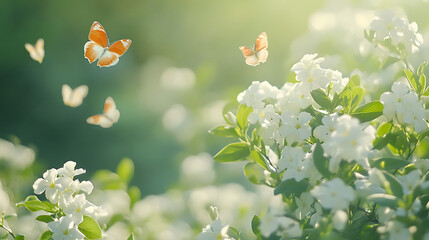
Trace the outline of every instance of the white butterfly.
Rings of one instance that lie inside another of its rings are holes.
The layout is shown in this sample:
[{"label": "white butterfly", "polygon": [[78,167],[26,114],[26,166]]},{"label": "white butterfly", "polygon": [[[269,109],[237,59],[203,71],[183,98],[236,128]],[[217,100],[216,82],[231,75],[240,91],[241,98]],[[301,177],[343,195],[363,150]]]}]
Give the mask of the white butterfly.
[{"label": "white butterfly", "polygon": [[87,123],[91,124],[98,125],[104,128],[110,128],[114,123],[118,122],[120,115],[120,114],[113,99],[114,98],[108,97],[105,102],[103,114],[100,114],[92,116],[87,119]]},{"label": "white butterfly", "polygon": [[77,107],[81,105],[83,101],[83,99],[87,96],[88,92],[88,86],[86,85],[82,85],[78,87],[73,90],[69,85],[65,84],[62,87],[62,93],[63,101],[66,106],[75,107]]},{"label": "white butterfly", "polygon": [[45,55],[44,44],[44,40],[42,39],[38,39],[34,47],[33,45],[32,45],[28,43],[25,44],[25,48],[29,53],[32,59],[39,62],[41,64]]}]

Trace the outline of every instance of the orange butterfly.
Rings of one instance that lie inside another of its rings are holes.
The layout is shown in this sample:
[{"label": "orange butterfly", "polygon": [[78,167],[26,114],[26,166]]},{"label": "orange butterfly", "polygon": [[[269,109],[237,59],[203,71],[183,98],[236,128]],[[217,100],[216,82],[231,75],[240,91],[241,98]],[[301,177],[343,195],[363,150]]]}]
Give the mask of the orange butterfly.
[{"label": "orange butterfly", "polygon": [[120,113],[116,107],[116,105],[113,99],[114,98],[108,97],[105,102],[103,114],[100,114],[92,116],[87,119],[87,123],[91,124],[98,125],[104,128],[110,128],[114,123],[118,122],[120,115]]},{"label": "orange butterfly", "polygon": [[130,46],[132,41],[129,39],[123,39],[116,42],[109,46],[109,41],[106,33],[103,27],[99,22],[95,21],[92,25],[90,31],[88,39],[91,40],[87,42],[84,47],[84,55],[88,60],[91,63],[98,59],[99,59],[97,66],[102,67],[107,67],[112,66],[118,63],[119,57],[123,55],[127,50]]},{"label": "orange butterfly", "polygon": [[255,66],[259,64],[260,63],[265,63],[268,56],[268,52],[267,50],[268,46],[267,35],[264,31],[258,37],[255,44],[254,50],[252,50],[244,46],[240,46],[239,48],[242,52],[245,58],[246,58],[246,62],[248,65]]}]

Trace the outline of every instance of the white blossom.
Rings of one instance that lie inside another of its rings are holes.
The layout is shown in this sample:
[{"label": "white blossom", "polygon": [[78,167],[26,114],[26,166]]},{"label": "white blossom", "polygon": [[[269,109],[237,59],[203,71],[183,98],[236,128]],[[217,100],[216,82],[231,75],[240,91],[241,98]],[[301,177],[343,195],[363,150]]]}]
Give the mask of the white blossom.
[{"label": "white blossom", "polygon": [[284,112],[281,114],[281,118],[283,125],[279,127],[279,132],[281,136],[285,137],[289,145],[290,145],[296,142],[301,143],[305,140],[310,137],[311,133],[311,128],[308,124],[312,117],[309,113],[305,112],[300,112],[297,116],[292,114],[288,112]]},{"label": "white blossom", "polygon": [[345,228],[348,218],[348,217],[347,213],[342,210],[338,210],[334,213],[332,221],[334,228],[340,231],[341,231]]},{"label": "white blossom", "polygon": [[58,202],[59,190],[62,186],[59,182],[58,176],[58,172],[57,170],[52,168],[52,169],[48,170],[43,174],[43,178],[41,178],[37,179],[33,185],[34,192],[37,194],[41,194],[45,191],[46,198],[53,203],[57,203]]},{"label": "white blossom", "polygon": [[313,196],[317,199],[324,208],[335,210],[339,210],[346,209],[350,203],[354,200],[354,196],[355,194],[353,189],[349,186],[344,184],[342,180],[336,177],[335,179],[321,183],[321,184],[316,186],[310,191]]},{"label": "white blossom", "polygon": [[318,54],[305,54],[300,61],[292,66],[291,71],[295,72],[296,76],[296,80],[302,83],[301,88],[306,90],[309,92],[312,90],[319,88],[325,88],[328,82],[328,80],[326,77],[325,71],[321,68],[319,64],[324,61],[324,58],[316,58]]},{"label": "white blossom", "polygon": [[265,216],[261,218],[259,228],[263,236],[268,237],[272,234],[278,232],[276,231],[281,231],[281,233],[290,238],[299,237],[303,234],[299,223],[292,219],[284,216],[279,215],[277,211],[270,210]]},{"label": "white blossom", "polygon": [[423,42],[423,39],[421,34],[417,32],[419,28],[415,22],[409,23],[409,21],[405,18],[396,17],[392,12],[386,11],[375,17],[375,18],[370,25],[370,29],[375,32],[375,38],[379,41],[383,42],[384,41],[391,40],[395,46],[403,46],[407,53],[412,53],[418,50],[418,49]]},{"label": "white blossom", "polygon": [[60,176],[67,177],[73,179],[74,176],[79,175],[86,173],[86,170],[82,169],[83,168],[77,169],[75,171],[76,162],[71,161],[67,161],[62,168],[58,169],[58,173]]},{"label": "white blossom", "polygon": [[333,172],[338,172],[341,160],[345,160],[350,162],[354,160],[355,161],[365,168],[369,168],[367,157],[371,152],[372,146],[372,142],[375,138],[375,129],[370,124],[369,126],[361,125],[358,120],[347,115],[342,116],[337,118],[335,122],[335,129],[322,145],[325,154],[331,157],[329,161],[329,170]]},{"label": "white blossom", "polygon": [[[75,224],[78,225],[83,221],[83,214],[90,215],[94,213],[95,208],[93,204],[87,201],[85,195],[83,194],[77,194],[71,201],[67,203],[64,203],[65,207],[63,209],[64,213],[65,213],[70,216]],[[65,201],[67,200],[62,200]]]},{"label": "white blossom", "polygon": [[52,238],[55,240],[80,240],[84,239],[85,235],[80,232],[70,216],[64,216],[57,220],[53,221],[49,223],[48,222],[48,226],[49,230],[53,232]]},{"label": "white blossom", "polygon": [[274,105],[270,104],[269,104],[265,106],[265,108],[260,109],[256,108],[249,114],[248,119],[249,123],[254,124],[258,122],[260,123],[262,127],[267,128],[271,126],[278,126],[280,122],[280,116],[275,110]]}]

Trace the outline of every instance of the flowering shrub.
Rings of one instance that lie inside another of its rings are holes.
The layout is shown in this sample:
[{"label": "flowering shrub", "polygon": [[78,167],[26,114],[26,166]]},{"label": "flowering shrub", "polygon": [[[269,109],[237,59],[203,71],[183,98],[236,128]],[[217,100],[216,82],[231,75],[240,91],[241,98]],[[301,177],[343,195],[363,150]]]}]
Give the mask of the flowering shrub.
[{"label": "flowering shrub", "polygon": [[[236,96],[239,106],[235,114],[227,109],[224,111],[225,125],[214,128],[210,132],[215,135],[236,138],[237,142],[231,143],[218,152],[214,159],[220,162],[248,161],[244,168],[244,172],[249,181],[255,184],[262,184],[274,189],[274,194],[283,196],[283,207],[270,209],[265,215],[253,217],[252,230],[258,239],[429,239],[429,170],[429,159],[421,159],[414,153],[429,132],[427,122],[429,114],[426,98],[429,94],[425,73],[426,62],[422,64],[415,70],[408,61],[408,57],[419,48],[423,41],[415,23],[386,13],[373,20],[365,34],[370,43],[384,51],[383,67],[395,63],[404,65],[403,71],[398,73],[403,79],[391,84],[392,92],[386,92],[374,99],[377,89],[363,89],[358,74],[346,79],[340,71],[320,67],[325,60],[317,54],[306,54],[291,69],[295,77],[279,88],[267,82],[253,82],[250,87]],[[239,239],[239,236],[228,236],[221,232],[217,239]]]}]

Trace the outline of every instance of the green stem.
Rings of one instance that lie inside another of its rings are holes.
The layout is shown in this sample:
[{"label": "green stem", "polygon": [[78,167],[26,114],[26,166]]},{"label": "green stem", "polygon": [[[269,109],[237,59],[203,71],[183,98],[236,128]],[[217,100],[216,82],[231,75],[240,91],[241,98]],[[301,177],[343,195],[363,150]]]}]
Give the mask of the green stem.
[{"label": "green stem", "polygon": [[0,227],[7,231],[13,238],[14,240],[16,238],[11,229],[8,227],[2,224],[1,223]]}]

